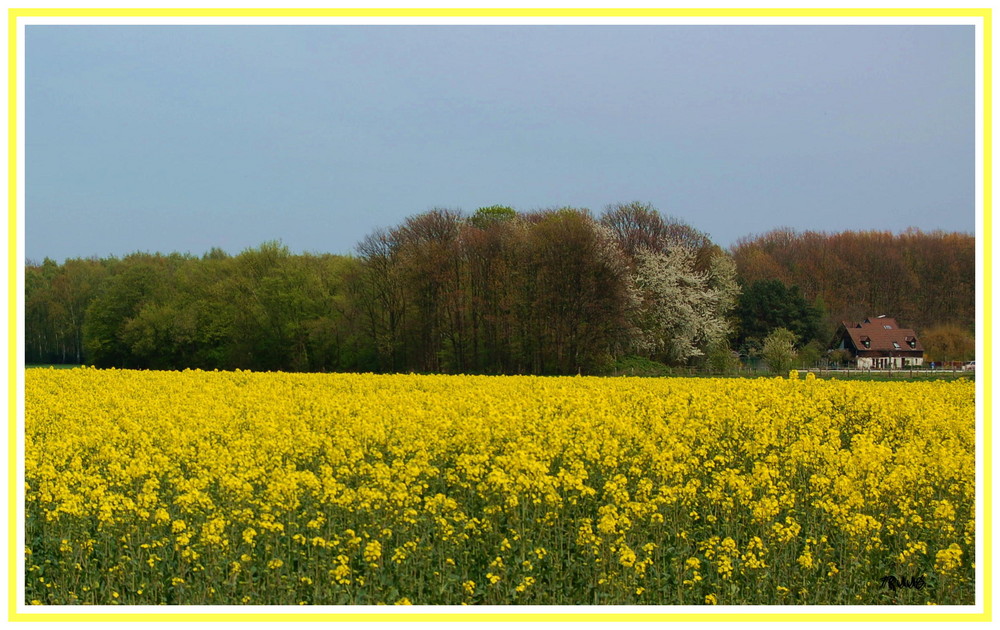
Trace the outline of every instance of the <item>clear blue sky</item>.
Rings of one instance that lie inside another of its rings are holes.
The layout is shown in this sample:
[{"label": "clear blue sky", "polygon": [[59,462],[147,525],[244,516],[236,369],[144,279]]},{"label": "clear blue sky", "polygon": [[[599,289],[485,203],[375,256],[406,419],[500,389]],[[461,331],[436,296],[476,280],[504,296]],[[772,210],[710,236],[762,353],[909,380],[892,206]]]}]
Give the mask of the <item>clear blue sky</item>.
[{"label": "clear blue sky", "polygon": [[471,210],[498,203],[524,210],[557,206],[587,207],[598,214],[610,202],[644,201],[708,234],[726,248],[742,237],[783,226],[804,230],[919,229],[973,232],[975,225],[974,29],[970,26],[624,26],[506,27],[208,26],[26,26],[26,257],[33,260],[150,251],[203,253],[215,245],[233,253],[278,238],[294,251],[348,253],[370,232],[435,207]]}]

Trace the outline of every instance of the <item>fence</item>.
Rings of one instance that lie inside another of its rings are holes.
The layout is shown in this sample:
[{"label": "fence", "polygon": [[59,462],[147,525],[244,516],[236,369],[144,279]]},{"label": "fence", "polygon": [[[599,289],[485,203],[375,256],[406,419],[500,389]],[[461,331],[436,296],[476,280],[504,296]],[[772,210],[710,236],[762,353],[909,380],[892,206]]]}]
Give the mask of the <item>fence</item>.
[{"label": "fence", "polygon": [[[945,368],[916,367],[873,369],[842,368],[822,366],[808,368],[794,367],[802,379],[806,373],[813,373],[820,378],[870,379],[874,380],[883,379],[954,378],[975,378],[975,370],[964,370],[959,363]],[[618,370],[612,375],[617,376],[716,377],[723,376],[753,378],[761,377],[788,376],[788,372],[778,373],[771,372],[765,365],[750,366],[741,364],[738,368],[722,371],[704,367],[669,367],[656,372],[639,373],[635,370]]]}]

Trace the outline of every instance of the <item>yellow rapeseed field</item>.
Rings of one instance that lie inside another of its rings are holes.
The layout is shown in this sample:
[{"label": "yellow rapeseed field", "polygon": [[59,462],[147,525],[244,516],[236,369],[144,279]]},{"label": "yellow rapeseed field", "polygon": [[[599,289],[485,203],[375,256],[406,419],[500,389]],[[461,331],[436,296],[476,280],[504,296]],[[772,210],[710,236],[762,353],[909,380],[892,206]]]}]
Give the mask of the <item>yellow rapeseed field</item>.
[{"label": "yellow rapeseed field", "polygon": [[25,553],[26,601],[35,604],[964,604],[974,603],[974,385],[970,382],[893,383],[847,382],[811,378],[721,379],[566,378],[28,369],[26,373]]}]

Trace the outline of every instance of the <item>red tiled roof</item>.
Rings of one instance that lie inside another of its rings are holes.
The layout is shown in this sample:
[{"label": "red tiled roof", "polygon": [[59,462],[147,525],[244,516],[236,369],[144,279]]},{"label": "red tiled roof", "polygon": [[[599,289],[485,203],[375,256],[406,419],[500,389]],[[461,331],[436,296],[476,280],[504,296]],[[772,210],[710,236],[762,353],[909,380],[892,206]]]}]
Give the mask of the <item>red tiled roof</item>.
[{"label": "red tiled roof", "polygon": [[[855,324],[844,323],[845,328],[856,349],[860,351],[920,351],[924,350],[915,332],[911,329],[900,328],[894,318],[881,317],[877,318],[868,318],[863,322]],[[865,347],[862,342],[866,339],[870,340],[870,347]],[[915,340],[915,347],[910,348],[909,340]],[[894,341],[899,347],[894,346]]]}]

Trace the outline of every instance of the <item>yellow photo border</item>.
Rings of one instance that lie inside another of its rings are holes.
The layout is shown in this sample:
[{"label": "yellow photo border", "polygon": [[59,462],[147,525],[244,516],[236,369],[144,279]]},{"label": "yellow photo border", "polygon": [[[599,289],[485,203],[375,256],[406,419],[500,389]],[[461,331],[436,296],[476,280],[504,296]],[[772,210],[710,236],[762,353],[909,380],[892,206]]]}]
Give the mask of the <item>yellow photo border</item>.
[{"label": "yellow photo border", "polygon": [[[234,622],[269,621],[350,622],[432,621],[437,622],[523,621],[594,622],[624,621],[639,622],[752,621],[808,622],[813,621],[960,621],[987,622],[992,621],[991,414],[991,382],[992,316],[991,301],[992,101],[992,8],[941,9],[857,8],[799,8],[751,9],[747,8],[603,9],[529,8],[351,8],[325,9],[127,8],[97,9],[9,8],[8,17],[8,361],[8,621],[123,621]],[[884,613],[747,613],[743,612],[669,613],[583,613],[579,612],[507,613],[263,613],[231,612],[209,613],[18,613],[17,582],[21,554],[17,553],[17,399],[18,386],[17,334],[17,293],[18,110],[18,20],[27,17],[435,17],[847,17],[982,17],[983,65],[982,69],[983,179],[983,315],[982,332],[985,360],[980,361],[977,378],[983,381],[983,441],[982,598],[982,613]]]}]

